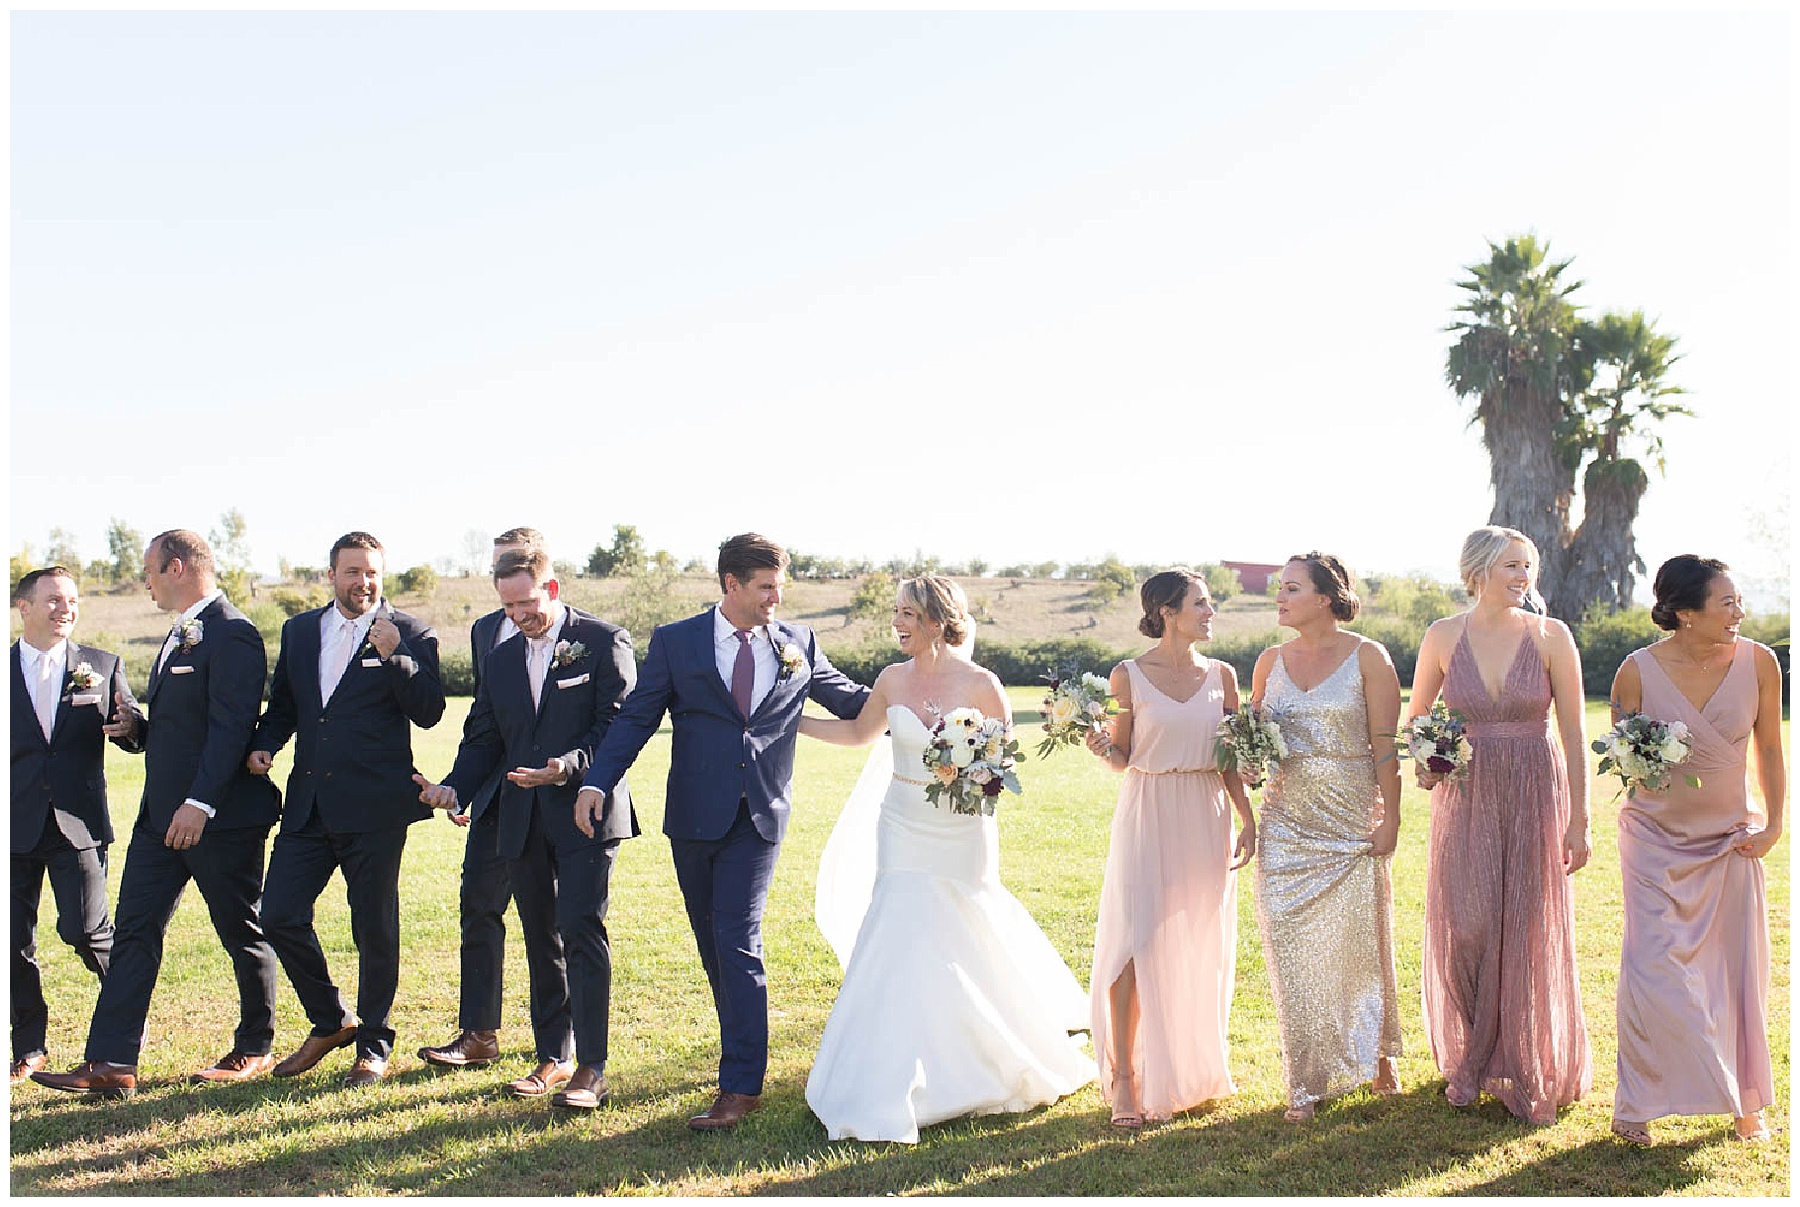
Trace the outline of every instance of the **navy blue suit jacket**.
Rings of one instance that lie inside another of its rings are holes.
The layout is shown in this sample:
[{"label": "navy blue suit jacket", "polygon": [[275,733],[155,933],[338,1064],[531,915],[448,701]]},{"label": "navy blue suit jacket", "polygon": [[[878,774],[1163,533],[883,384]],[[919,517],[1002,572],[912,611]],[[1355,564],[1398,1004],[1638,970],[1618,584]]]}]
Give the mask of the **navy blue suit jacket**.
[{"label": "navy blue suit jacket", "polygon": [[741,715],[716,666],[713,608],[696,616],[655,629],[637,684],[597,751],[583,787],[611,790],[668,714],[672,720],[673,744],[664,815],[664,833],[674,839],[707,840],[723,837],[733,823],[740,800],[746,801],[756,830],[766,841],[779,842],[784,835],[791,802],[793,757],[799,717],[809,696],[839,718],[854,718],[869,694],[830,664],[808,627],[777,620],[769,626],[778,651],[792,645],[799,654],[800,668],[783,672],[748,721]]},{"label": "navy blue suit jacket", "polygon": [[[50,739],[44,737],[23,674],[18,641],[12,647],[11,849],[16,855],[32,852],[42,835],[47,817],[53,813],[59,830],[74,848],[82,850],[110,844],[114,837],[108,806],[102,725],[114,717],[114,692],[123,692],[129,710],[141,720],[143,715],[131,695],[120,658],[110,652],[69,641],[66,670]],[[73,673],[81,663],[88,664],[101,682],[84,692],[74,688]],[[143,750],[140,740],[113,739],[121,748],[136,754]],[[74,705],[74,696],[98,696],[95,702]]]},{"label": "navy blue suit jacket", "polygon": [[419,801],[411,745],[411,725],[432,728],[445,710],[435,631],[383,599],[377,609],[401,630],[401,642],[384,661],[366,639],[348,664],[328,703],[323,703],[319,673],[320,627],[326,607],[305,612],[286,621],[267,706],[249,748],[275,753],[293,736],[297,744],[281,823],[284,832],[300,829],[316,812],[329,832],[358,833],[408,824],[429,817],[431,810]]},{"label": "navy blue suit jacket", "polygon": [[197,617],[203,629],[200,641],[188,648],[176,647],[160,668],[154,668],[144,697],[149,713],[145,735],[146,780],[136,826],[160,840],[184,800],[191,797],[214,807],[216,816],[206,824],[207,831],[271,827],[280,812],[280,793],[267,777],[250,774],[245,765],[263,694],[268,665],[263,640],[255,626],[223,596],[216,597]]},{"label": "navy blue suit jacket", "polygon": [[523,851],[534,800],[558,846],[570,847],[634,837],[640,832],[627,785],[622,780],[608,795],[601,820],[591,840],[574,826],[573,804],[594,753],[636,681],[637,673],[629,631],[568,607],[559,640],[586,647],[581,657],[563,666],[551,665],[536,706],[530,696],[525,637],[518,633],[494,649],[488,659],[453,767],[443,782],[457,790],[459,800],[498,773],[518,767],[542,767],[551,757],[560,757],[571,770],[566,784],[524,788],[502,779],[499,793],[498,853],[516,859]]},{"label": "navy blue suit jacket", "polygon": [[[486,662],[497,645],[496,639],[505,617],[504,609],[497,609],[475,620],[470,629],[471,662],[476,696],[479,696]],[[506,768],[497,764],[494,772],[470,794],[459,793],[458,808],[472,819],[479,818],[498,797]],[[465,718],[465,736],[467,732],[467,718]]]}]

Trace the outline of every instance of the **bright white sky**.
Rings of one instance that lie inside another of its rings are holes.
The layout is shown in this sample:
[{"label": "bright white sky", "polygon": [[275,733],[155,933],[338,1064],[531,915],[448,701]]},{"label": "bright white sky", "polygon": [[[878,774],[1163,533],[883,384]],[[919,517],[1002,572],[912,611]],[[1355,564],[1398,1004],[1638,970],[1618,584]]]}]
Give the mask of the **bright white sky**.
[{"label": "bright white sky", "polygon": [[1669,422],[1668,476],[1654,481],[1637,530],[1648,563],[1693,550],[1784,581],[1793,380],[1792,30],[1784,14],[660,13],[19,13],[11,20],[11,542],[41,548],[52,525],[75,532],[84,558],[103,556],[109,515],[149,533],[243,509],[257,564],[317,564],[342,530],[375,531],[396,568],[459,553],[465,532],[531,523],[574,561],[624,521],[685,560],[748,528],[811,552],[883,558],[920,549],[954,560],[1272,560],[1313,545],[1340,552],[1359,572],[1421,570],[1450,578],[1462,535],[1489,515],[1487,459],[1441,376],[1458,279],[1492,239],[1532,229],[1575,262],[1590,309],[1644,307],[1686,355],[1676,371],[1699,418]]}]

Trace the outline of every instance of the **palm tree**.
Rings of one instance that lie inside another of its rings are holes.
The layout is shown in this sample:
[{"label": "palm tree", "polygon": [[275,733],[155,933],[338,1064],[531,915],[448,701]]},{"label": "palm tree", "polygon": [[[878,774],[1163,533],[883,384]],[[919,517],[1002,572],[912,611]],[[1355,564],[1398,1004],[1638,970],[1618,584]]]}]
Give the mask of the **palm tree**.
[{"label": "palm tree", "polygon": [[1583,322],[1576,336],[1577,356],[1586,385],[1572,400],[1580,443],[1595,453],[1582,478],[1584,513],[1580,529],[1573,534],[1562,574],[1552,586],[1562,611],[1552,608],[1557,615],[1575,614],[1597,602],[1612,611],[1629,605],[1638,574],[1646,568],[1636,550],[1633,526],[1650,477],[1640,461],[1623,453],[1626,448],[1638,445],[1660,473],[1664,470],[1663,440],[1655,425],[1672,415],[1693,415],[1693,411],[1671,399],[1687,391],[1668,380],[1672,365],[1682,358],[1674,353],[1675,337],[1659,335],[1640,310],[1629,313],[1607,313],[1596,323]]},{"label": "palm tree", "polygon": [[1489,261],[1466,266],[1471,278],[1456,283],[1470,294],[1456,309],[1463,317],[1445,329],[1459,334],[1447,356],[1446,379],[1459,398],[1476,400],[1471,423],[1480,423],[1495,499],[1489,522],[1517,528],[1532,537],[1543,559],[1542,576],[1546,583],[1558,582],[1570,537],[1569,515],[1581,453],[1579,426],[1568,404],[1581,365],[1573,356],[1578,311],[1568,298],[1582,283],[1562,281],[1571,260],[1550,261],[1548,245],[1528,234],[1489,244]]}]

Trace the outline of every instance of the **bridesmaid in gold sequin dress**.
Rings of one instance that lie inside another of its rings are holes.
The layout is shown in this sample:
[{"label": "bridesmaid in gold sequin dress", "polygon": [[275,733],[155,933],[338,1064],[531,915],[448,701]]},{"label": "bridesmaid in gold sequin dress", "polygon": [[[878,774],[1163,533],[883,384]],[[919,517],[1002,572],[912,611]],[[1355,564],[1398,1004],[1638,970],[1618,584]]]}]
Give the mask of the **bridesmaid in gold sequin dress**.
[{"label": "bridesmaid in gold sequin dress", "polygon": [[1259,825],[1255,885],[1257,913],[1279,1024],[1290,1122],[1310,1121],[1317,1102],[1369,1082],[1379,1095],[1400,1092],[1396,1061],[1402,1048],[1392,936],[1389,860],[1398,839],[1400,778],[1392,746],[1401,704],[1398,679],[1384,647],[1338,627],[1358,613],[1348,571],[1336,556],[1314,552],[1293,557],[1283,568],[1277,597],[1278,623],[1297,631],[1296,639],[1263,652],[1254,670],[1253,699],[1278,724],[1289,752],[1270,780]]},{"label": "bridesmaid in gold sequin dress", "polygon": [[[1465,718],[1473,756],[1463,776],[1451,781],[1416,763],[1418,782],[1432,793],[1422,969],[1425,1029],[1451,1106],[1471,1106],[1485,1089],[1521,1119],[1545,1124],[1592,1087],[1592,1066],[1576,961],[1571,876],[1589,860],[1584,695],[1579,652],[1565,624],[1533,613],[1538,550],[1520,531],[1487,525],[1466,538],[1461,557],[1462,576],[1474,604],[1469,611],[1433,623],[1418,654],[1409,718],[1425,714],[1439,695]],[[1552,703],[1561,747],[1551,738]]]},{"label": "bridesmaid in gold sequin dress", "polygon": [[[1616,1005],[1618,1046],[1612,1130],[1629,1143],[1650,1145],[1650,1121],[1666,1115],[1730,1114],[1739,1140],[1762,1141],[1770,1135],[1761,1111],[1776,1099],[1768,1032],[1771,952],[1762,861],[1782,834],[1787,787],[1781,737],[1781,670],[1771,649],[1738,635],[1744,603],[1723,562],[1682,554],[1658,568],[1652,619],[1670,635],[1631,654],[1619,668],[1613,686],[1615,721],[1622,710],[1687,725],[1693,742],[1691,755],[1661,791],[1640,788],[1624,801],[1617,817],[1624,896],[1624,930]],[[1748,792],[1748,752],[1755,745],[1762,808]]]}]

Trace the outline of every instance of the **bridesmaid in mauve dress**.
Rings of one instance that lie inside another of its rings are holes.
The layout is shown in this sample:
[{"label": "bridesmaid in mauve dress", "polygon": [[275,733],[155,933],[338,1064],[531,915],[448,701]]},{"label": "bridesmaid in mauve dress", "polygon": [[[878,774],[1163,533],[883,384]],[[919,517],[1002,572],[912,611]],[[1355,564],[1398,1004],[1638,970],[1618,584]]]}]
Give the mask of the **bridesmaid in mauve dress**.
[{"label": "bridesmaid in mauve dress", "polygon": [[[1657,570],[1653,619],[1671,635],[1628,656],[1614,679],[1614,710],[1687,724],[1693,751],[1661,791],[1635,790],[1619,812],[1619,844],[1624,887],[1624,936],[1617,998],[1618,1076],[1612,1127],[1626,1141],[1647,1146],[1650,1121],[1666,1115],[1731,1114],[1740,1140],[1760,1141],[1770,1134],[1760,1112],[1775,1099],[1767,1032],[1770,954],[1762,860],[1780,836],[1786,788],[1781,741],[1781,672],[1772,650],[1737,634],[1746,610],[1724,563],[1683,554]],[[1757,809],[1747,790],[1747,753],[1755,745],[1763,808]]]},{"label": "bridesmaid in mauve dress", "polygon": [[1313,1119],[1317,1102],[1366,1083],[1379,1095],[1399,1094],[1397,1059],[1402,1050],[1391,918],[1390,858],[1398,840],[1400,778],[1392,746],[1400,709],[1400,683],[1383,646],[1338,627],[1358,613],[1349,573],[1337,557],[1315,552],[1290,559],[1282,571],[1277,598],[1278,622],[1297,631],[1297,638],[1260,654],[1254,673],[1253,699],[1279,727],[1288,750],[1270,779],[1260,819],[1255,884],[1257,914],[1280,1032],[1290,1123]]},{"label": "bridesmaid in mauve dress", "polygon": [[[1432,794],[1422,971],[1425,1028],[1451,1106],[1473,1106],[1485,1089],[1521,1119],[1545,1124],[1592,1088],[1592,1067],[1576,963],[1571,875],[1589,860],[1584,694],[1579,654],[1566,624],[1533,613],[1538,550],[1517,530],[1488,525],[1470,534],[1463,546],[1460,569],[1474,606],[1430,626],[1419,652],[1408,718],[1428,713],[1438,694],[1467,720],[1471,757],[1465,777],[1452,781],[1417,764],[1418,782]],[[1553,702],[1561,748],[1552,740],[1549,721]]]},{"label": "bridesmaid in mauve dress", "polygon": [[[1227,1037],[1236,945],[1236,870],[1253,856],[1257,834],[1247,795],[1235,774],[1220,774],[1214,758],[1215,734],[1224,714],[1238,707],[1236,672],[1225,662],[1196,656],[1194,645],[1211,639],[1214,610],[1205,580],[1180,567],[1154,575],[1142,585],[1140,632],[1159,639],[1157,647],[1112,669],[1111,690],[1123,708],[1107,735],[1090,734],[1088,747],[1124,776],[1114,817],[1097,922],[1091,991],[1091,1026],[1103,1090],[1117,1128],[1135,1128],[1233,1093]],[[1234,853],[1230,817],[1234,806],[1242,824]]]}]

